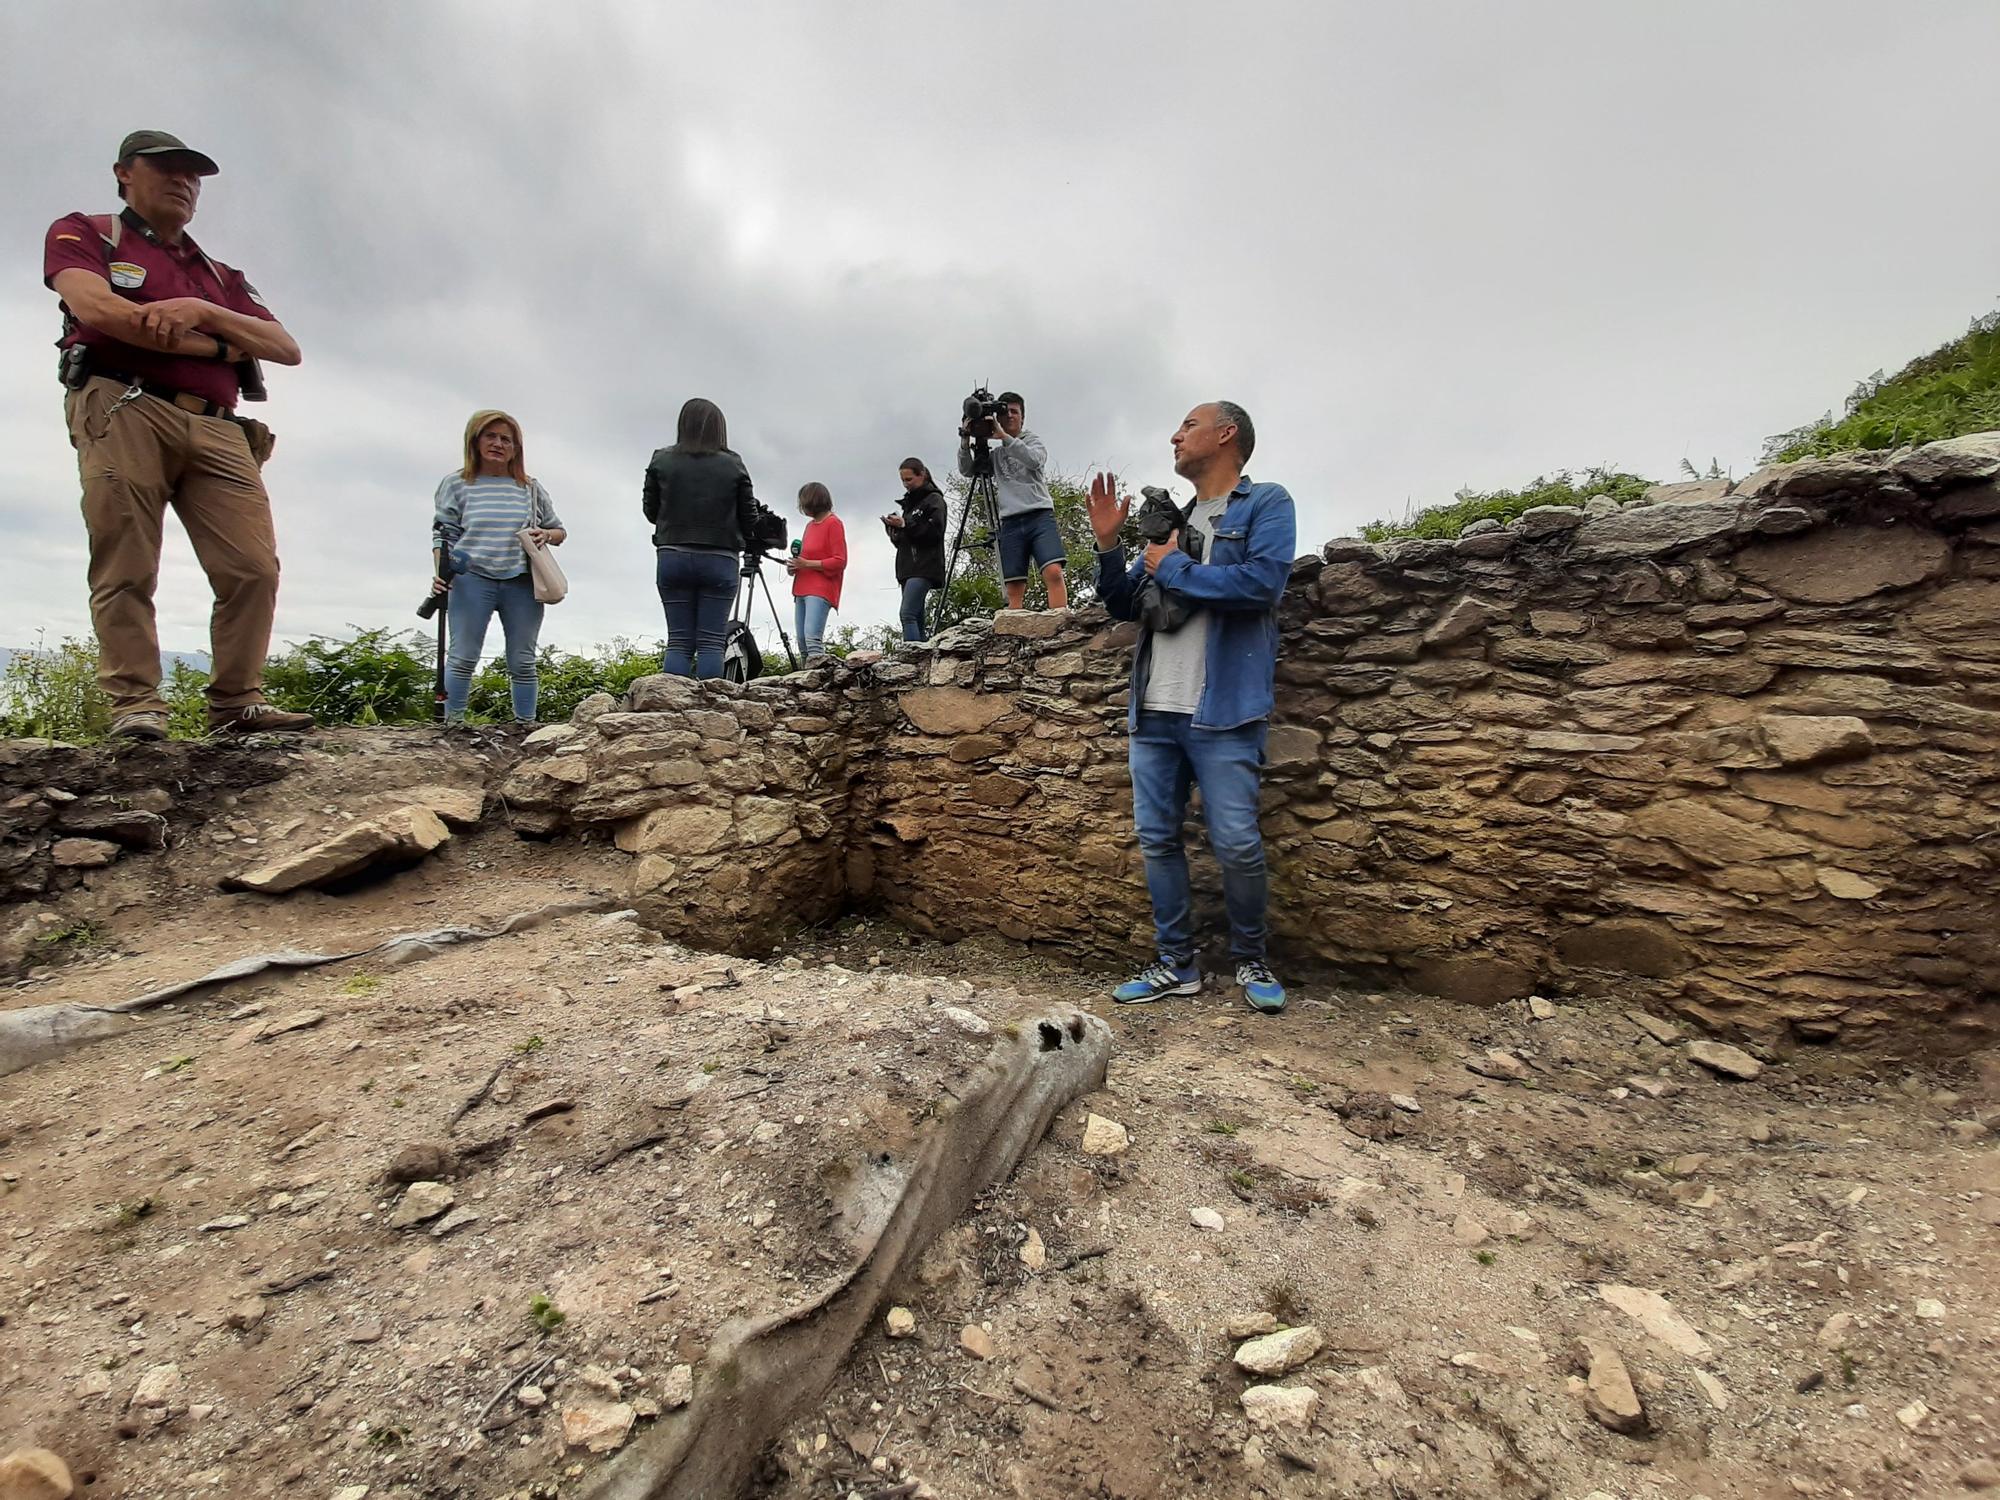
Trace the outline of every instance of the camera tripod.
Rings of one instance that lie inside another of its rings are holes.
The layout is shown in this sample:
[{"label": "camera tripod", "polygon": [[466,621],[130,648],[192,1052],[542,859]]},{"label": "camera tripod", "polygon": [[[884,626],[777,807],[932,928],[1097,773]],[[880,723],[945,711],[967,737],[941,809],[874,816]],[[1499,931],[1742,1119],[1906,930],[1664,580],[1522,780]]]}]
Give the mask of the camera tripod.
[{"label": "camera tripod", "polygon": [[998,521],[998,503],[997,486],[988,439],[975,439],[973,472],[954,530],[942,586],[937,590],[934,616],[930,633],[934,636],[964,617],[965,610],[953,612],[950,602],[951,585],[957,577],[960,560],[967,549],[965,535],[969,518],[977,511],[988,535],[987,545],[997,545]]},{"label": "camera tripod", "polygon": [[796,670],[799,663],[761,566],[768,553],[753,550],[745,553],[740,569],[740,587],[732,608],[723,651],[723,677],[739,685],[759,676],[763,669],[763,658],[748,624],[757,588],[760,584],[791,670]]}]

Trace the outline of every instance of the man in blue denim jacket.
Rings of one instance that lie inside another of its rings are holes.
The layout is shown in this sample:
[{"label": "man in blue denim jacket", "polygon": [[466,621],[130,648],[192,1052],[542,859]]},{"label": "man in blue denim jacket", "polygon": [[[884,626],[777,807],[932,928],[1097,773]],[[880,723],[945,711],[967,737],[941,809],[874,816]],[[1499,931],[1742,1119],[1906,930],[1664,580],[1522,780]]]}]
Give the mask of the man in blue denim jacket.
[{"label": "man in blue denim jacket", "polygon": [[1286,994],[1266,961],[1268,884],[1259,821],[1259,781],[1273,696],[1278,605],[1290,575],[1296,540],[1295,503],[1282,485],[1255,483],[1242,471],[1254,448],[1254,429],[1247,411],[1221,400],[1191,410],[1172,439],[1175,472],[1196,486],[1184,531],[1203,540],[1195,561],[1179,530],[1129,563],[1117,535],[1131,508],[1113,476],[1099,474],[1090,488],[1090,518],[1098,541],[1098,592],[1114,618],[1137,620],[1147,577],[1195,608],[1170,634],[1143,628],[1135,651],[1130,692],[1129,753],[1135,819],[1156,926],[1158,961],[1112,992],[1120,1003],[1144,1003],[1200,991],[1188,868],[1182,834],[1191,785],[1200,787],[1209,844],[1221,869],[1238,985],[1252,1010],[1282,1012]]}]

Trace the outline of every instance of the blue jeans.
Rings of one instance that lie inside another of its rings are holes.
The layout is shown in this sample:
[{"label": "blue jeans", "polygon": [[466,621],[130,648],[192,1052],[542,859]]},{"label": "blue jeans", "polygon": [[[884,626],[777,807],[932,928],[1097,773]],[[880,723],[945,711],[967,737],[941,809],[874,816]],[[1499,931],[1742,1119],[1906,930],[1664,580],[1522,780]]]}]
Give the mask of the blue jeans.
[{"label": "blue jeans", "polygon": [[1183,969],[1196,957],[1191,890],[1182,832],[1191,786],[1199,785],[1209,844],[1219,866],[1231,932],[1231,955],[1237,962],[1266,959],[1268,883],[1259,819],[1259,780],[1268,726],[1266,720],[1222,731],[1192,728],[1192,715],[1141,711],[1128,749],[1136,825],[1155,922],[1159,957]]},{"label": "blue jeans", "polygon": [[527,572],[508,579],[492,579],[473,573],[459,573],[452,577],[447,600],[448,644],[446,670],[446,719],[455,723],[464,719],[472,680],[478,668],[488,624],[497,611],[502,623],[513,713],[516,720],[527,722],[535,720],[538,690],[537,648],[545,607],[534,599],[532,580]]},{"label": "blue jeans", "polygon": [[1003,581],[1026,581],[1050,564],[1065,562],[1066,553],[1053,509],[1039,509],[1001,517],[998,530],[998,551]]},{"label": "blue jeans", "polygon": [[927,638],[924,617],[928,596],[937,587],[930,580],[912,577],[902,585],[900,617],[904,641],[909,642],[921,642]]},{"label": "blue jeans", "polygon": [[801,658],[809,660],[824,654],[823,640],[826,626],[832,607],[828,599],[816,595],[795,595],[795,632],[798,637]]},{"label": "blue jeans", "polygon": [[657,553],[657,586],[664,610],[669,639],[661,668],[666,674],[711,679],[722,675],[722,655],[729,616],[735,600],[739,566],[734,554],[696,552],[662,548]]}]

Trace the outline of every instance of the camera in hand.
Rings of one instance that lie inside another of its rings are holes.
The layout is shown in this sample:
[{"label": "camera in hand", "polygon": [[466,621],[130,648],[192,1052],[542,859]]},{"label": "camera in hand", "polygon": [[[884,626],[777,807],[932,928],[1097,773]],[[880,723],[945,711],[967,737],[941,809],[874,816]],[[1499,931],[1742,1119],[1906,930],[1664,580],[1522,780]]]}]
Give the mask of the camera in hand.
[{"label": "camera in hand", "polygon": [[[429,620],[447,603],[448,592],[432,590],[425,595],[416,612],[420,619]],[[462,570],[457,564],[456,554],[449,550],[444,550],[439,553],[436,563],[436,576],[448,585],[453,576]]]},{"label": "camera in hand", "polygon": [[786,518],[760,501],[753,501],[755,517],[751,534],[746,540],[748,552],[755,555],[784,551],[787,545],[788,529]]},{"label": "camera in hand", "polygon": [[[1149,545],[1163,545],[1179,531],[1178,547],[1196,562],[1200,562],[1206,550],[1202,534],[1185,529],[1193,508],[1192,504],[1184,511],[1163,488],[1142,487],[1144,500],[1133,521],[1143,541]],[[1179,593],[1163,586],[1150,574],[1141,585],[1138,613],[1140,621],[1148,630],[1164,634],[1178,630],[1195,611],[1195,606]]]},{"label": "camera in hand", "polygon": [[1200,533],[1186,531],[1186,524],[1192,508],[1184,512],[1165,489],[1150,486],[1141,488],[1144,501],[1133,519],[1143,541],[1150,545],[1165,544],[1176,531],[1182,532],[1178,546],[1195,562],[1201,562],[1205,551],[1204,540]]}]

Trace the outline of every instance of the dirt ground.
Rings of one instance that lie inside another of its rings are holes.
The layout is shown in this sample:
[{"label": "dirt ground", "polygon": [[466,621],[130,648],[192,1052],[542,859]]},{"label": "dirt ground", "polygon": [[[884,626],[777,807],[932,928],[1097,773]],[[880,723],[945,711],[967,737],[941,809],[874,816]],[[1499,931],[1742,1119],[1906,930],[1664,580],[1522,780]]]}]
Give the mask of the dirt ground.
[{"label": "dirt ground", "polygon": [[[846,1186],[868,1154],[904,1151],[999,1026],[1063,1000],[1104,1014],[1116,1033],[1110,1078],[941,1244],[898,1298],[915,1327],[898,1338],[879,1317],[834,1384],[768,1450],[758,1493],[771,1497],[1602,1496],[1662,1499],[1963,1494],[2000,1455],[2000,1155],[1987,1128],[2000,1084],[1991,1057],[1949,1064],[1815,1049],[1772,1059],[1755,1082],[1718,1078],[1610,1004],[1468,1009],[1305,982],[1281,1020],[1250,1015],[1230,992],[1129,1011],[1102,1000],[1104,979],[997,941],[935,946],[860,920],[816,932],[769,963],[687,951],[610,912],[577,915],[392,969],[360,960],[233,984],[167,1009],[137,1029],[0,1081],[0,1451],[33,1442],[63,1455],[88,1496],[547,1497],[575,1494],[603,1458],[563,1437],[668,1409],[722,1319],[800,1300],[851,1250]],[[338,765],[243,793],[176,883],[129,869],[130,904],[100,925],[105,946],[0,994],[0,1007],[120,999],[277,946],[329,950],[615,890],[625,857],[602,848],[463,833],[421,867],[340,896],[217,895],[210,878],[307,806],[328,827]],[[1601,1424],[1577,1389],[1582,1339],[1621,1355],[1644,1411],[1631,1435]],[[1319,1350],[1273,1383],[1236,1369],[1231,1325],[1314,1326]],[[1312,1391],[1308,1423],[1255,1429],[1240,1397],[1260,1382]],[[424,1220],[383,1173],[402,1156],[403,1174],[444,1181],[453,1207]],[[1122,1123],[1131,1147],[1108,1157],[1080,1150],[1086,1113]]]}]

